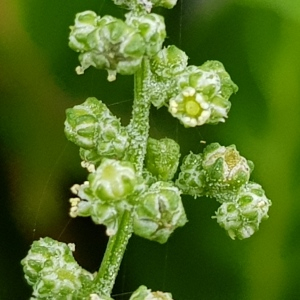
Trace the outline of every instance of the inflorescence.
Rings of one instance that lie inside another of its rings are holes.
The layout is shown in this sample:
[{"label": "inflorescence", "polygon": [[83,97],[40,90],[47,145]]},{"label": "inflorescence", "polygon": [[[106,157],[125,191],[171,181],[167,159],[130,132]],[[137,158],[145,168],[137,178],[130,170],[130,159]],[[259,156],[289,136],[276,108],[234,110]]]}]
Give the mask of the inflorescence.
[{"label": "inflorescence", "polygon": [[[234,144],[226,147],[214,142],[206,146],[202,153],[190,153],[184,157],[178,171],[181,156],[180,147],[174,140],[167,138],[158,140],[152,137],[147,137],[142,166],[137,166],[133,159],[127,155],[135,142],[136,132],[142,124],[134,124],[134,118],[128,126],[123,126],[120,121],[103,102],[91,96],[84,102],[66,110],[65,134],[68,139],[78,146],[83,168],[87,168],[89,175],[84,183],[75,185],[70,189],[74,195],[70,200],[70,217],[91,217],[95,224],[105,225],[107,235],[112,237],[120,231],[121,218],[126,211],[130,213],[133,233],[144,238],[161,243],[165,243],[177,227],[185,226],[187,219],[181,197],[182,193],[196,198],[207,197],[215,199],[221,204],[213,217],[232,239],[245,239],[254,234],[259,228],[261,221],[268,218],[268,212],[271,202],[260,185],[249,180],[254,164],[239,154]],[[141,68],[143,60],[148,60],[147,78],[143,78],[143,94],[157,108],[166,107],[172,116],[176,118],[186,127],[191,127],[222,122],[227,118],[231,105],[229,99],[238,89],[221,63],[217,61],[209,61],[200,66],[188,65],[188,56],[174,45],[163,47],[166,31],[163,17],[150,12],[153,6],[171,8],[176,4],[177,0],[113,0],[115,4],[130,10],[123,20],[107,15],[100,18],[94,11],[85,11],[77,14],[69,36],[69,46],[79,54],[80,65],[75,69],[79,75],[91,66],[100,69],[107,69],[109,82],[115,80],[117,73],[125,75],[136,74]],[[35,299],[79,299],[110,300],[110,296],[95,289],[95,276],[80,267],[74,259],[72,253],[74,247],[48,238],[44,238],[34,242],[28,254],[22,261],[26,280],[32,286]],[[153,292],[142,285],[131,296],[130,300],[172,300],[172,294],[160,292]]]}]

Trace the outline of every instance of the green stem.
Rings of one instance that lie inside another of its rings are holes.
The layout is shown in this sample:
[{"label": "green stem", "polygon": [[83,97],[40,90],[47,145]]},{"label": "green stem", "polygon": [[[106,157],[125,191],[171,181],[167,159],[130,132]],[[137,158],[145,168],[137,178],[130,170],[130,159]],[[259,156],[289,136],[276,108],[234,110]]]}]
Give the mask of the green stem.
[{"label": "green stem", "polygon": [[95,290],[102,295],[110,296],[112,290],[120,267],[123,256],[132,233],[132,229],[131,212],[126,210],[120,220],[119,228],[117,232],[114,236],[110,237],[103,259],[98,273],[94,281],[94,286],[93,290]]},{"label": "green stem", "polygon": [[[136,170],[138,176],[142,176],[143,164],[146,150],[149,128],[149,121],[150,101],[146,91],[148,76],[150,71],[149,66],[149,62],[146,57],[143,61],[141,69],[134,75],[134,101],[133,105],[132,118],[128,128],[131,140],[129,148],[125,158],[135,164]],[[93,290],[98,292],[101,295],[110,296],[112,290],[120,267],[121,262],[129,240],[132,234],[132,216],[131,211],[126,210],[120,220],[119,228],[116,234],[110,238],[98,273],[94,281]]]}]

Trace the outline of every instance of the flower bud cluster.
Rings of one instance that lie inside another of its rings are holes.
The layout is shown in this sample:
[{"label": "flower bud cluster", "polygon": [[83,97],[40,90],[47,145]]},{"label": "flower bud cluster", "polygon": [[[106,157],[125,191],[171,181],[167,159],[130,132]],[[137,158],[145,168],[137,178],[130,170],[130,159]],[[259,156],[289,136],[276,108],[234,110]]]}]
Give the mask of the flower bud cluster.
[{"label": "flower bud cluster", "polygon": [[233,82],[221,63],[217,61],[208,61],[201,66],[187,66],[187,58],[186,54],[175,46],[170,46],[159,51],[151,60],[151,67],[152,75],[150,81],[149,94],[153,105],[159,108],[165,105],[169,107],[169,112],[175,117],[186,127],[193,127],[205,124],[216,124],[220,122],[224,122],[231,106],[229,99],[232,93],[236,92],[238,88]]},{"label": "flower bud cluster", "polygon": [[125,128],[121,126],[120,120],[115,117],[106,106],[105,104],[93,97],[86,100],[83,104],[75,106],[66,110],[65,133],[67,138],[83,149],[80,150],[81,157],[86,161],[96,164],[100,162],[102,157],[115,158],[123,158],[125,150],[128,145],[128,134]]},{"label": "flower bud cluster", "polygon": [[137,179],[134,167],[130,162],[124,161],[119,161],[105,158],[96,170],[88,176],[88,181],[81,185],[76,185],[70,190],[79,197],[69,199],[71,203],[70,217],[83,216],[85,217],[90,216],[96,224],[102,224],[106,226],[108,235],[114,235],[118,229],[119,219],[125,209],[130,209],[130,205],[126,198],[134,192],[137,184]]},{"label": "flower bud cluster", "polygon": [[168,293],[161,292],[159,291],[153,292],[145,286],[140,286],[131,296],[129,300],[172,300],[172,294]]},{"label": "flower bud cluster", "polygon": [[202,153],[198,154],[191,153],[184,158],[176,184],[184,193],[197,197],[206,196],[213,197],[222,204],[216,213],[217,222],[227,231],[230,237],[234,239],[236,237],[240,239],[247,238],[257,231],[262,220],[267,219],[267,214],[271,201],[267,199],[261,186],[255,183],[249,181],[251,173],[254,167],[253,163],[241,156],[234,145],[226,147],[222,146],[217,143],[214,143],[207,146]]},{"label": "flower bud cluster", "polygon": [[233,201],[221,203],[222,204],[217,211],[215,217],[220,226],[224,228],[232,239],[238,238],[239,239],[244,239],[249,237],[258,231],[261,221],[268,218],[268,212],[271,201],[265,196],[265,192],[259,184],[253,182],[249,182],[242,186],[236,197]]},{"label": "flower bud cluster", "polygon": [[98,69],[106,69],[108,72],[108,80],[113,81],[116,77],[116,73],[127,75],[134,74],[139,68],[144,55],[154,55],[161,47],[166,35],[165,26],[163,17],[152,13],[148,14],[144,13],[137,14],[129,13],[126,16],[126,21],[109,16],[98,17],[93,11],[85,11],[76,15],[74,26],[71,26],[71,30],[69,38],[69,46],[74,50],[80,53],[79,58],[81,66],[76,69],[78,74],[83,74],[86,69],[92,66]]},{"label": "flower bud cluster", "polygon": [[94,279],[92,274],[80,267],[75,260],[72,253],[71,246],[54,240],[48,237],[35,241],[34,241],[26,257],[21,262],[25,274],[25,278],[29,285],[33,286],[33,296],[39,299],[84,299],[80,296],[82,290],[90,285]]}]

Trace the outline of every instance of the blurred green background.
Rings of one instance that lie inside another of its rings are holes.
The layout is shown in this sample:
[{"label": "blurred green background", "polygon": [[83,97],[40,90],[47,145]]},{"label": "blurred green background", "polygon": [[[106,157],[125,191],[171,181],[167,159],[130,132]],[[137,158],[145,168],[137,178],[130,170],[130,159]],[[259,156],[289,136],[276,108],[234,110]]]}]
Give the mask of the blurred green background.
[{"label": "blurred green background", "polygon": [[[176,231],[167,244],[161,245],[136,237],[131,238],[114,291],[116,300],[128,299],[132,291],[142,283],[153,289],[171,291],[175,300],[223,299],[256,300],[300,300],[300,189],[299,185],[300,173],[300,5],[298,0],[180,0],[173,10],[155,10],[165,15],[168,32],[167,44],[174,44],[186,51],[192,65],[200,65],[207,60],[221,60],[239,88],[239,92],[231,98],[233,105],[226,123],[215,126],[203,126],[197,129],[183,129],[164,109],[151,111],[151,135],[158,138],[169,136],[180,142],[183,154],[193,151],[201,151],[200,140],[228,145],[234,143],[242,155],[254,161],[256,166],[252,178],[263,186],[273,203],[268,221],[262,223],[260,231],[248,240],[232,241],[211,217],[218,206],[212,199],[183,198],[190,223]],[[107,241],[103,229],[84,218],[72,220],[68,217],[69,186],[84,181],[86,174],[80,166],[77,147],[65,140],[63,131],[64,109],[83,102],[88,96],[95,96],[109,104],[110,108],[127,124],[130,117],[132,98],[132,77],[119,76],[116,82],[107,84],[105,71],[88,70],[84,76],[77,76],[73,70],[77,65],[77,55],[67,47],[68,30],[77,12],[90,9],[101,15],[110,14],[121,17],[124,11],[113,6],[111,0],[50,0],[5,0],[0,2],[0,165],[1,179],[0,240],[0,299],[29,299],[30,291],[23,278],[20,261],[26,254],[32,241],[42,236],[50,236],[61,241],[76,243],[76,258],[82,266],[93,272],[97,270]]]}]

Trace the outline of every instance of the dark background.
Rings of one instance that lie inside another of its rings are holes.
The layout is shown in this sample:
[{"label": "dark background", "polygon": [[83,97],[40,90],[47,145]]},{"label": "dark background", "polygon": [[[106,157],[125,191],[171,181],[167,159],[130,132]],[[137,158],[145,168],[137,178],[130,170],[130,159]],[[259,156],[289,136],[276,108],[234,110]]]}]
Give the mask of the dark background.
[{"label": "dark background", "polygon": [[[186,51],[192,65],[200,65],[207,60],[221,60],[239,88],[239,92],[231,98],[232,108],[226,123],[215,126],[205,126],[195,129],[185,129],[169,116],[165,108],[151,110],[151,135],[158,138],[169,136],[180,142],[183,154],[204,148],[198,141],[219,142],[225,145],[236,144],[241,154],[254,161],[255,167],[252,178],[263,186],[273,203],[268,221],[262,223],[260,231],[248,240],[232,241],[211,217],[219,205],[211,199],[194,199],[188,196],[183,199],[189,221],[186,226],[176,231],[167,244],[161,245],[136,237],[130,241],[114,291],[114,299],[128,299],[132,291],[142,284],[156,290],[171,291],[175,300],[236,300],[293,300],[300,299],[300,218],[299,180],[300,152],[300,6],[297,0],[180,0],[173,10],[155,10],[165,15],[168,33],[166,44],[174,44]],[[76,258],[83,267],[94,273],[99,266],[106,242],[102,227],[94,225],[88,218],[69,219],[68,213],[69,186],[85,181],[86,173],[80,166],[77,147],[67,141],[63,132],[65,109],[81,103],[89,96],[95,96],[109,104],[110,108],[127,124],[130,118],[132,98],[132,76],[119,76],[115,83],[107,83],[105,71],[87,70],[84,76],[77,76],[74,71],[77,64],[77,54],[67,47],[69,28],[77,12],[90,9],[101,15],[110,14],[120,17],[124,13],[109,0],[50,0],[5,0],[0,2],[0,170],[1,174],[0,223],[0,299],[29,299],[30,291],[23,278],[20,261],[26,254],[33,240],[46,235],[64,242],[76,242]]]}]

